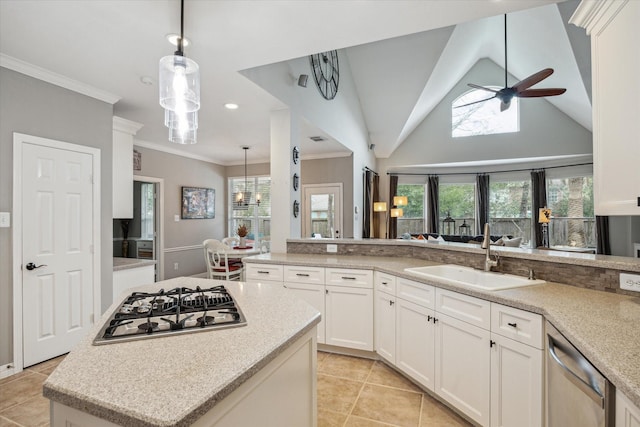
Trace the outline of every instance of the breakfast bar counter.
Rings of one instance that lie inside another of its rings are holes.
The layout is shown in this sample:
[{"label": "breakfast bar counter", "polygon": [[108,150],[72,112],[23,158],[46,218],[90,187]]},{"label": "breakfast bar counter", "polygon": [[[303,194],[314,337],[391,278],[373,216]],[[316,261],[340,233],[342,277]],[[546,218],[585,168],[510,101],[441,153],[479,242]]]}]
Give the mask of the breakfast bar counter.
[{"label": "breakfast bar counter", "polygon": [[[316,416],[316,326],[320,319],[319,311],[286,292],[284,288],[253,283],[215,281],[195,278],[176,278],[134,289],[138,291],[156,292],[160,289],[208,287],[224,285],[244,314],[247,324],[241,327],[206,330],[190,333],[145,338],[140,340],[94,345],[93,341],[110,314],[119,307],[120,301],[116,302],[83,340],[65,359],[45,382],[43,394],[52,401],[51,425],[110,426],[116,425],[139,426],[233,425],[271,415],[285,424],[312,423]],[[296,381],[286,382],[286,389],[278,385],[283,383],[281,375],[290,376],[292,368]],[[260,393],[270,395],[268,408],[256,408],[264,399]],[[294,405],[294,411],[281,411]],[[246,410],[246,405],[261,410]]]}]

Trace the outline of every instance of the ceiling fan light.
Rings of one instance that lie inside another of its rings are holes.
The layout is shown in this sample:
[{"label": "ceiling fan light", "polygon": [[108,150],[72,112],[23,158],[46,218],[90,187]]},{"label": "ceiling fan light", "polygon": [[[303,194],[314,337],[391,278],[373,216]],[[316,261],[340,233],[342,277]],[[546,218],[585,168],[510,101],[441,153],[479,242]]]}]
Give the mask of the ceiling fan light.
[{"label": "ceiling fan light", "polygon": [[180,111],[191,112],[199,110],[200,106],[200,84],[199,67],[196,62],[186,57],[178,55],[169,55],[160,59],[159,64],[159,77],[158,81],[159,91],[159,103],[165,109],[178,112]]}]

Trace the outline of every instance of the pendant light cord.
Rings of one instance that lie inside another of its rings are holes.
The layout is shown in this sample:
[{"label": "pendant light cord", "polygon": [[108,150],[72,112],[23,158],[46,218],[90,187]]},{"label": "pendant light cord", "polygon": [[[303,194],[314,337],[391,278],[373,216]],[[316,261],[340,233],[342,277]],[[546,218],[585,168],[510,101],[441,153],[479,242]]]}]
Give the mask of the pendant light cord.
[{"label": "pendant light cord", "polygon": [[181,0],[181,9],[180,30],[180,36],[179,38],[177,47],[178,49],[175,53],[176,56],[183,56],[183,49],[184,27],[184,0]]}]

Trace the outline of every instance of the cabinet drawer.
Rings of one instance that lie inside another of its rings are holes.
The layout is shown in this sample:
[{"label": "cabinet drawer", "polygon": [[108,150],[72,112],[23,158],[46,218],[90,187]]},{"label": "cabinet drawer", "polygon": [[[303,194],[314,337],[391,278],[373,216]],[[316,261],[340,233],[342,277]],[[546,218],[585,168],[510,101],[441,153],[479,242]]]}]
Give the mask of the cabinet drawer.
[{"label": "cabinet drawer", "polygon": [[283,266],[275,264],[260,264],[248,263],[246,266],[245,273],[246,281],[274,281],[283,282]]},{"label": "cabinet drawer", "polygon": [[301,283],[316,284],[324,284],[325,278],[325,269],[322,267],[314,267],[296,266],[284,265],[284,281],[287,282]]},{"label": "cabinet drawer", "polygon": [[411,280],[402,278],[397,278],[396,296],[405,300],[433,310],[435,306],[435,287],[430,285],[425,284]]},{"label": "cabinet drawer", "polygon": [[495,333],[525,344],[527,344],[539,349],[543,349],[543,324],[541,315],[510,307],[495,303],[491,303],[491,331]]},{"label": "cabinet drawer", "polygon": [[376,271],[374,274],[374,283],[376,291],[381,291],[391,295],[395,295],[396,289],[396,277],[392,275],[385,273]]},{"label": "cabinet drawer", "polygon": [[355,287],[368,288],[373,289],[373,270],[367,270],[345,269],[333,268],[325,268],[325,282],[327,285]]},{"label": "cabinet drawer", "polygon": [[436,311],[485,329],[490,331],[491,321],[491,306],[489,301],[483,300],[455,292],[437,288],[436,291]]}]

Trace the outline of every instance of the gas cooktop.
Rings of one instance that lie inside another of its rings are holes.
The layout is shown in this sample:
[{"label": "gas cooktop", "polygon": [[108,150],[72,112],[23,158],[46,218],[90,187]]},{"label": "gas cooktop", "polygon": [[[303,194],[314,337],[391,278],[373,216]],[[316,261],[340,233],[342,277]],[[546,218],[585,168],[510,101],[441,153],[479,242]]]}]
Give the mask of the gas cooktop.
[{"label": "gas cooktop", "polygon": [[246,325],[246,320],[242,312],[224,285],[203,289],[198,286],[194,289],[180,287],[168,290],[161,289],[157,292],[134,292],[125,299],[110,317],[98,334],[93,343],[98,345],[185,333],[242,326]]}]

